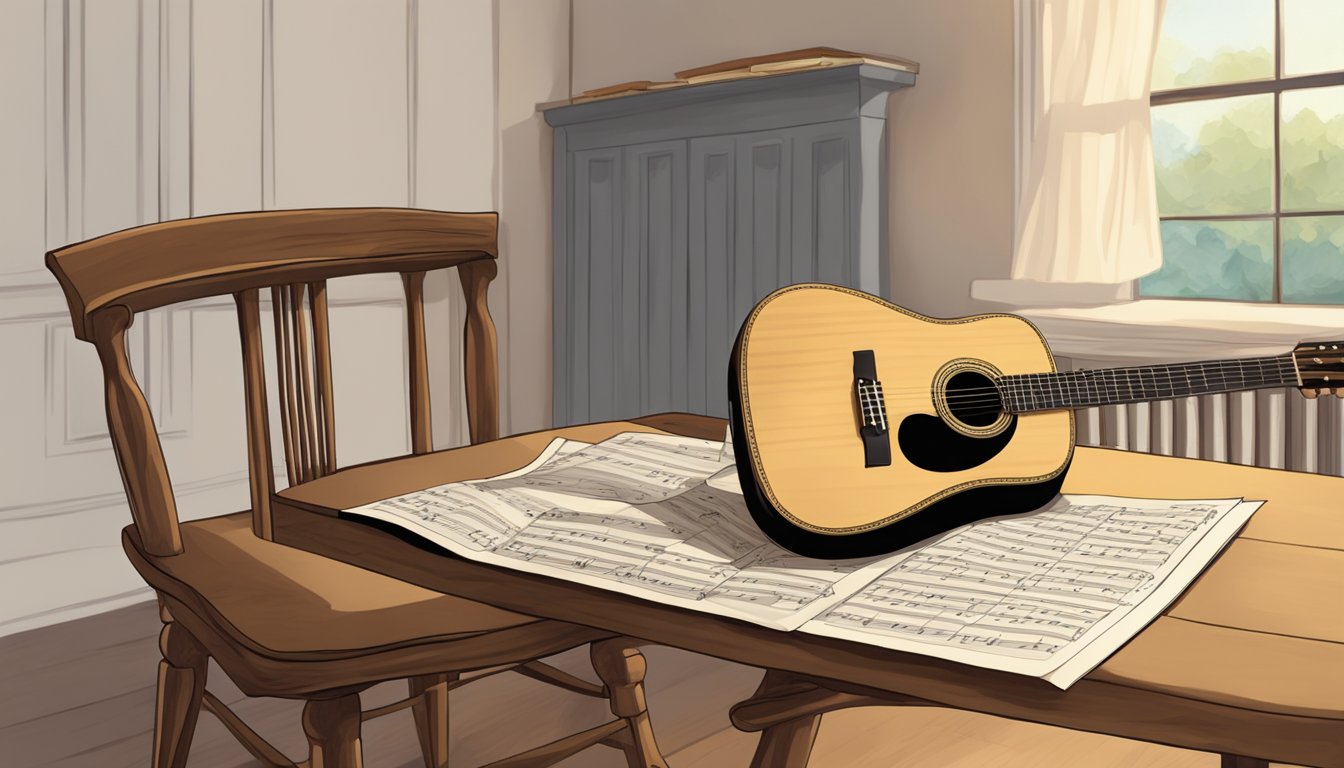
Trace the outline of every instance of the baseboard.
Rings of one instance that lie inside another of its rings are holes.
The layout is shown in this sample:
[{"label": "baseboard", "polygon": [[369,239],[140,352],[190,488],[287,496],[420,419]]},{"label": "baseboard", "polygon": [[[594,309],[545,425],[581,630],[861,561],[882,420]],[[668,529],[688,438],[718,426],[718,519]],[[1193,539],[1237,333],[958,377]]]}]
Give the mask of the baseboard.
[{"label": "baseboard", "polygon": [[146,585],[123,593],[97,598],[28,615],[0,623],[0,638],[43,627],[75,620],[156,599],[153,590]]}]

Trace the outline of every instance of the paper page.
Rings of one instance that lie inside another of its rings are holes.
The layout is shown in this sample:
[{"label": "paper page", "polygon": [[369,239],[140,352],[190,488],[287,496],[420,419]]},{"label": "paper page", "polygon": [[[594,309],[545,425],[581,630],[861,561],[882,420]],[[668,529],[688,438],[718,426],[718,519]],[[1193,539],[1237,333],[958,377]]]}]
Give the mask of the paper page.
[{"label": "paper page", "polygon": [[732,463],[725,465],[722,442],[641,433],[624,433],[595,446],[556,441],[528,467],[494,478],[443,485],[346,511],[399,524],[467,558],[551,576],[782,629],[793,629],[851,594],[888,567],[880,558],[831,562],[800,557],[776,546],[755,526],[739,495],[705,483],[712,476],[736,476]]},{"label": "paper page", "polygon": [[1174,600],[1246,522],[1261,503],[1237,499],[1180,501],[1091,496],[1064,496],[1040,511],[979,521],[900,554],[898,562],[854,596],[802,627],[801,631],[929,655],[984,667],[1042,677],[1065,689],[1125,643]]},{"label": "paper page", "polygon": [[1237,499],[1175,501],[1095,496],[1064,496],[1039,511],[982,520],[893,554],[860,560],[824,561],[794,555],[770,542],[745,509],[730,447],[721,442],[646,433],[624,433],[596,445],[556,439],[528,466],[496,477],[442,485],[347,511],[403,526],[465,557],[786,630],[793,629],[1044,678],[1064,689],[1097,665],[1158,615],[1232,538],[1261,504]]}]

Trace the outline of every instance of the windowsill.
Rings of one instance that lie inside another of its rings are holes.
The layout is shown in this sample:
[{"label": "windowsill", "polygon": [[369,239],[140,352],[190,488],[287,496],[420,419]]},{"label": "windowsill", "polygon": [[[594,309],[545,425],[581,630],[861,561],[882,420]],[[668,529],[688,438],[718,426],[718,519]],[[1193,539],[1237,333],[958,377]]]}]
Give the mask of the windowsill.
[{"label": "windowsill", "polygon": [[1085,286],[1070,296],[1072,286],[1056,286],[1055,296],[1045,296],[1039,285],[1011,287],[1004,285],[1015,281],[974,281],[971,295],[980,300],[1002,305],[1005,311],[1026,317],[1045,335],[1055,355],[1092,360],[1116,360],[1173,361],[1286,353],[1299,341],[1344,339],[1344,307],[1257,304],[1237,302],[1127,298],[1128,287],[1104,286],[1112,292],[1112,300],[1103,302],[1106,292],[1099,286]]}]

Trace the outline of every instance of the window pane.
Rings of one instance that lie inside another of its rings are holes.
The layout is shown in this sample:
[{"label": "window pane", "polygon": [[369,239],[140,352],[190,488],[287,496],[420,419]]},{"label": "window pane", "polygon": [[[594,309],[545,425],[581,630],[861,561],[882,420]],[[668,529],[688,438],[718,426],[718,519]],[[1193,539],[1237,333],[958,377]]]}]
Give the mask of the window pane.
[{"label": "window pane", "polygon": [[[1167,0],[1152,76],[1152,89],[1157,90],[1272,78],[1274,74],[1273,54],[1274,0]],[[1321,0],[1334,3],[1340,0]]]},{"label": "window pane", "polygon": [[1164,257],[1164,265],[1160,270],[1140,280],[1140,294],[1147,296],[1190,297],[1253,301],[1271,301],[1273,292],[1273,223],[1269,220],[1249,221],[1165,221],[1161,223]]},{"label": "window pane", "polygon": [[1344,3],[1339,0],[1283,0],[1284,74],[1289,76],[1324,72],[1344,69],[1344,47],[1341,43],[1341,37],[1344,33]]},{"label": "window pane", "polygon": [[1344,208],[1344,86],[1283,92],[1281,110],[1283,121],[1281,159],[1283,171],[1282,208],[1289,211],[1333,209]]},{"label": "window pane", "polygon": [[1272,211],[1273,159],[1273,94],[1247,96],[1172,104],[1152,108],[1153,138],[1159,211],[1164,216],[1264,213]]},{"label": "window pane", "polygon": [[1284,217],[1281,223],[1283,271],[1282,292],[1283,302],[1296,303],[1344,304],[1344,216],[1323,217]]}]

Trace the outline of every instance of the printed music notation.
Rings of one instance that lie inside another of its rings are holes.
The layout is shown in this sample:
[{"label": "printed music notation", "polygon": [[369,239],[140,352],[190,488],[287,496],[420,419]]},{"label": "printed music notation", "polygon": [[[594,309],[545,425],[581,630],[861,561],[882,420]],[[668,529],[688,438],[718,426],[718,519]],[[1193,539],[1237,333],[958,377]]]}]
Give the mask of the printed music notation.
[{"label": "printed music notation", "polygon": [[1063,495],[1041,511],[980,521],[899,554],[888,570],[846,600],[801,627],[804,632],[849,639],[1039,677],[1065,689],[1088,672],[1155,618],[1208,564],[1262,503],[1237,499],[1184,501]]},{"label": "printed music notation", "polygon": [[498,477],[450,484],[389,499],[347,511],[400,524],[465,557],[619,591],[649,599],[729,616],[781,629],[792,629],[851,594],[883,569],[877,558],[829,562],[797,557],[770,542],[751,519],[732,483],[725,488],[720,481],[734,472],[731,455],[721,442],[642,433],[626,433],[595,445],[557,439],[527,468]]},{"label": "printed music notation", "polygon": [[398,524],[464,557],[786,630],[798,630],[1040,677],[1064,688],[1097,665],[1164,609],[1240,529],[1260,503],[1237,499],[1176,501],[1064,495],[1041,511],[982,520],[894,554],[859,560],[825,561],[798,556],[776,546],[757,527],[743,504],[730,446],[722,442],[644,433],[624,433],[596,445],[556,439],[528,466],[497,477],[442,485],[346,511]]}]

